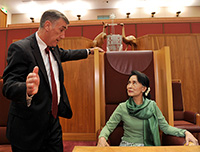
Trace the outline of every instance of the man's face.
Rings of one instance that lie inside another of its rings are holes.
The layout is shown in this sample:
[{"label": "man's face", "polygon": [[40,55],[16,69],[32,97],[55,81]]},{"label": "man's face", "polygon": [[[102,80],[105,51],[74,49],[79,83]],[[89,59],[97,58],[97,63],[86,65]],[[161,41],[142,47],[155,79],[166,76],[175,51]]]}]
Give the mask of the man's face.
[{"label": "man's face", "polygon": [[55,47],[61,39],[65,38],[65,32],[67,28],[67,23],[61,18],[56,21],[52,23],[53,22],[49,22],[49,30],[47,32],[48,37],[47,38],[47,42],[48,44],[46,45]]}]

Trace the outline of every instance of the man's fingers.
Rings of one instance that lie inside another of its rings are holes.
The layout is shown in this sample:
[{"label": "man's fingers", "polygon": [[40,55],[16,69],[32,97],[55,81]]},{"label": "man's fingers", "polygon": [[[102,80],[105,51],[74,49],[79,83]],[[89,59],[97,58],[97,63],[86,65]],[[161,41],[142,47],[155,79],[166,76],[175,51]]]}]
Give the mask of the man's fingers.
[{"label": "man's fingers", "polygon": [[35,66],[33,70],[33,74],[34,73],[38,74],[39,69],[38,66]]}]

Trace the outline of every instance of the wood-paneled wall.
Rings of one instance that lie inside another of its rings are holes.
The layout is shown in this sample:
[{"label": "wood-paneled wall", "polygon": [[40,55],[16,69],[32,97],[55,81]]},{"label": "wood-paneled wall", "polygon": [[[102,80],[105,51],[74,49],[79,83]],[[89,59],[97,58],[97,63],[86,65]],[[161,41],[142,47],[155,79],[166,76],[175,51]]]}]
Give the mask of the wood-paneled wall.
[{"label": "wood-paneled wall", "polygon": [[[71,21],[69,27],[69,28],[66,32],[66,37],[84,37],[93,40],[102,30],[102,22],[109,23],[125,23],[125,30],[126,36],[133,35],[138,38],[147,34],[160,34],[179,33],[179,34],[183,33],[187,34],[188,33],[200,33],[200,17],[187,18],[189,17],[179,18],[175,18],[144,18],[140,19],[140,18],[135,19],[131,18],[127,19],[103,20],[89,20]],[[25,24],[11,24],[6,28],[0,28],[0,42],[4,42],[0,44],[0,53],[2,58],[0,61],[1,65],[0,70],[0,74],[1,76],[6,65],[7,50],[10,45],[13,41],[13,40],[17,40],[22,39],[37,31],[38,27],[39,27],[39,23],[29,23]],[[121,34],[123,29],[119,25],[112,28],[110,27],[107,28],[107,34],[113,32],[117,34]],[[102,49],[106,50],[106,39]],[[129,51],[131,48],[129,45]],[[70,49],[70,47],[67,48]],[[125,45],[124,46],[125,49]]]},{"label": "wood-paneled wall", "polygon": [[[61,125],[63,130],[63,140],[95,140],[96,136],[95,123],[95,119],[94,86],[94,56],[89,56],[89,58],[81,60],[75,61],[71,61],[63,63],[62,64],[64,72],[64,83],[69,99],[73,113],[72,119],[68,119],[60,118]],[[69,48],[74,49],[88,48],[92,41],[86,38],[80,37],[73,37],[71,38],[65,38],[59,42],[59,46],[65,49]]]},{"label": "wood-paneled wall", "polygon": [[200,88],[200,54],[200,34],[162,34],[158,35],[148,35],[141,37],[137,40],[138,44],[137,49],[141,50],[148,49],[156,50],[164,46],[170,46],[171,67],[172,79],[181,79],[183,95],[184,105],[185,110],[187,110],[200,113],[200,104],[199,100]]},{"label": "wood-paneled wall", "polygon": [[1,9],[0,11],[0,28],[2,28],[6,27],[7,23],[7,14],[5,14]]}]

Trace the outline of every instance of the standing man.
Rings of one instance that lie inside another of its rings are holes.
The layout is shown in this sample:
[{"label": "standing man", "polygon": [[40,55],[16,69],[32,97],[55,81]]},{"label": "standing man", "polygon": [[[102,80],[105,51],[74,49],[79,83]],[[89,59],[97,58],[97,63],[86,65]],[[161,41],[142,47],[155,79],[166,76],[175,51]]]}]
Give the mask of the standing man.
[{"label": "standing man", "polygon": [[[89,49],[71,50],[64,50],[58,47],[57,43],[62,39],[65,38],[65,32],[69,23],[69,22],[65,15],[55,10],[49,10],[44,12],[41,18],[39,30],[32,35],[24,39],[11,44],[8,50],[8,56],[7,60],[8,64],[3,75],[4,84],[3,89],[3,94],[12,101],[10,107],[8,118],[7,132],[7,136],[11,144],[13,152],[63,152],[62,133],[61,127],[58,116],[68,118],[72,118],[72,112],[65,88],[63,82],[63,70],[60,62],[62,62],[87,58],[90,53],[93,53],[94,48]],[[104,51],[98,47],[99,51]]]}]

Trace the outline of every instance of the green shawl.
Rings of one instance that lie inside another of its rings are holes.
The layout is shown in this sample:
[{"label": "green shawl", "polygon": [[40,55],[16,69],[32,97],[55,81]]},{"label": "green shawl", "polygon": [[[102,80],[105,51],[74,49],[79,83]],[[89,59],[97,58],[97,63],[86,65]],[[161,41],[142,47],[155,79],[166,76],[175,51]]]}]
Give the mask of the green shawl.
[{"label": "green shawl", "polygon": [[130,115],[138,118],[144,120],[144,144],[145,146],[149,146],[153,144],[153,145],[158,146],[160,146],[160,138],[158,124],[158,119],[156,115],[156,112],[154,106],[154,101],[150,100],[146,98],[143,98],[143,104],[139,105],[136,105],[133,99],[130,97],[126,102],[126,106],[128,111]]}]

